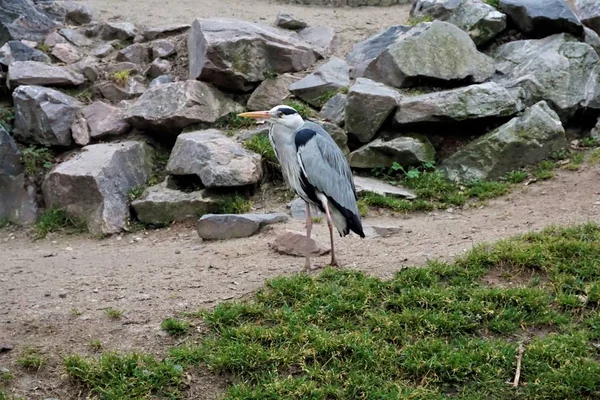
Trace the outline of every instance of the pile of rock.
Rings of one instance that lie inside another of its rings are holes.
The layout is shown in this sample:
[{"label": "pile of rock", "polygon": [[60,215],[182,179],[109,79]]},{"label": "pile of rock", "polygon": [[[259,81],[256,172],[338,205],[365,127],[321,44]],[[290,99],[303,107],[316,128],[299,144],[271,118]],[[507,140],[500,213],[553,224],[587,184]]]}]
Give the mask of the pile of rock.
[{"label": "pile of rock", "polygon": [[[272,26],[231,19],[198,19],[189,24],[146,29],[126,22],[101,22],[84,6],[60,6],[51,1],[38,4],[17,0],[10,18],[0,19],[4,33],[0,38],[0,68],[14,107],[15,119],[12,135],[0,130],[0,217],[22,224],[32,223],[39,207],[58,206],[87,221],[91,232],[112,233],[125,229],[132,208],[134,216],[146,223],[161,224],[218,211],[218,190],[259,185],[264,175],[261,156],[247,150],[218,127],[234,112],[269,108],[295,97],[309,105],[348,157],[351,166],[359,170],[390,166],[396,162],[405,167],[441,161],[443,171],[452,180],[495,179],[518,167],[534,163],[567,146],[565,126],[579,121],[579,115],[597,116],[600,110],[600,8],[593,2],[577,0],[573,12],[563,0],[500,0],[498,10],[482,0],[414,0],[411,12],[412,25],[391,26],[357,44],[346,58],[332,57],[338,39],[330,27],[312,26],[281,13]],[[22,165],[17,144],[51,147],[64,160],[48,172],[40,189],[45,203],[39,205]],[[156,140],[172,147],[166,168],[167,180],[147,188],[141,197],[130,204],[127,194],[134,188],[146,185],[153,169],[153,147]],[[469,131],[478,138],[442,161],[432,135],[448,129]],[[200,188],[190,193],[174,183],[178,177],[196,177]],[[253,234],[262,224],[244,216],[243,222]],[[412,198],[415,194],[402,192],[397,194]]]}]

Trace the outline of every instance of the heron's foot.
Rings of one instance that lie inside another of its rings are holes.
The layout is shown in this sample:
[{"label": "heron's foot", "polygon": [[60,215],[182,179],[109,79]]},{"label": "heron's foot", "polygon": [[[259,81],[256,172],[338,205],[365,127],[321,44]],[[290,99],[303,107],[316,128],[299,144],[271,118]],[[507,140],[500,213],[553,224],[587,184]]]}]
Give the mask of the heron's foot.
[{"label": "heron's foot", "polygon": [[332,258],[331,263],[330,261],[329,266],[333,267],[340,268],[341,266],[338,262],[336,258]]},{"label": "heron's foot", "polygon": [[320,265],[313,265],[315,266],[310,267],[312,266],[307,267],[306,272],[308,274],[312,272],[317,271],[321,269],[323,269],[324,266]]}]

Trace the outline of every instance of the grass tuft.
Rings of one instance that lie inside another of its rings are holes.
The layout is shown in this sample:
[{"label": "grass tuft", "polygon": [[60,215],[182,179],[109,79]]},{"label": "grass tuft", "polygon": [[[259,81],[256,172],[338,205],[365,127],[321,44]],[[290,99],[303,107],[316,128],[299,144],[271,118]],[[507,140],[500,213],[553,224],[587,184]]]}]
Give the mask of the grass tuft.
[{"label": "grass tuft", "polygon": [[5,105],[1,105],[0,108],[0,126],[4,128],[8,133],[12,133],[15,116],[13,108]]},{"label": "grass tuft", "polygon": [[49,233],[56,232],[60,232],[70,234],[82,233],[87,231],[87,226],[86,222],[75,217],[68,215],[66,211],[63,209],[53,207],[45,210],[39,216],[35,225],[35,236],[38,238],[45,238]]},{"label": "grass tuft", "polygon": [[127,83],[130,77],[130,70],[120,70],[122,71],[118,71],[114,72],[111,76],[111,79],[119,86],[124,87]]},{"label": "grass tuft", "polygon": [[263,169],[267,175],[273,178],[282,178],[280,165],[268,136],[264,135],[255,135],[248,139],[244,143],[245,148],[262,156]]},{"label": "grass tuft", "polygon": [[284,104],[289,106],[293,108],[305,119],[309,119],[314,117],[316,113],[308,104],[300,100],[296,99],[285,99]]},{"label": "grass tuft", "polygon": [[123,311],[110,307],[106,309],[105,308],[105,312],[108,317],[112,319],[120,319],[123,315]]},{"label": "grass tuft", "polygon": [[54,155],[49,149],[41,147],[30,146],[30,147],[23,149],[21,153],[22,157],[27,173],[31,176],[35,176],[44,174],[52,168],[54,160]]},{"label": "grass tuft", "polygon": [[165,331],[174,336],[184,335],[189,329],[189,323],[175,318],[166,318],[161,324],[161,328]]},{"label": "grass tuft", "polygon": [[221,198],[220,203],[220,214],[242,214],[250,212],[252,208],[252,202],[248,199],[238,194],[234,194]]},{"label": "grass tuft", "polygon": [[102,342],[98,339],[93,339],[95,340],[91,340],[88,344],[91,350],[96,351],[100,351],[103,347],[103,346]]},{"label": "grass tuft", "polygon": [[428,16],[416,17],[411,18],[407,21],[407,25],[411,26],[415,26],[421,23],[428,22],[433,22],[434,20],[435,19],[431,16],[430,16],[426,15]]},{"label": "grass tuft", "polygon": [[499,6],[499,0],[484,0],[485,3],[493,7],[498,8]]},{"label": "grass tuft", "polygon": [[16,361],[18,365],[26,369],[31,370],[37,370],[41,369],[46,362],[46,357],[41,353],[40,349],[31,347],[26,347],[22,352],[20,356]]},{"label": "grass tuft", "polygon": [[107,353],[102,355],[96,360],[86,359],[77,355],[72,355],[65,358],[64,363],[67,375],[72,379],[85,387],[96,397],[108,399],[118,399],[129,400],[145,398],[165,398],[176,399],[180,393],[178,388],[181,384],[182,378],[182,368],[178,365],[165,361],[160,361],[149,355],[134,354],[122,355],[115,353]]}]

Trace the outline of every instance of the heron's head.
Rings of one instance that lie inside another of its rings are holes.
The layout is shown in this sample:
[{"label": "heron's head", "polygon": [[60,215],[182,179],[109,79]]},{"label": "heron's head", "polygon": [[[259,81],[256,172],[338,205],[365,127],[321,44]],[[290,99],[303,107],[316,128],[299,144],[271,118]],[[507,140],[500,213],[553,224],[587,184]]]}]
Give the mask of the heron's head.
[{"label": "heron's head", "polygon": [[238,114],[239,117],[251,118],[265,121],[270,123],[282,125],[294,131],[299,128],[304,124],[304,121],[300,114],[292,107],[285,105],[279,105],[267,111],[255,111]]}]

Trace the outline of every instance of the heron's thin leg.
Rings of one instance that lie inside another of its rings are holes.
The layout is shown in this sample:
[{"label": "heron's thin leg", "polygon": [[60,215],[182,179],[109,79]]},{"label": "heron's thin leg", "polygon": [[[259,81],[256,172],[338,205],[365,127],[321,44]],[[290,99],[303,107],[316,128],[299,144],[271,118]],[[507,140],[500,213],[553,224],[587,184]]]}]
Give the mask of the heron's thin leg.
[{"label": "heron's thin leg", "polygon": [[306,202],[306,213],[307,217],[306,224],[307,235],[306,252],[306,261],[305,265],[306,269],[306,272],[309,273],[311,269],[310,264],[310,246],[311,240],[312,220],[310,210],[310,206],[308,202]]},{"label": "heron's thin leg", "polygon": [[326,212],[327,220],[330,234],[331,248],[331,252],[332,256],[330,265],[333,266],[338,266],[337,260],[335,256],[334,246],[333,233],[333,224],[328,205],[328,201],[327,200],[323,200],[322,202]]}]

